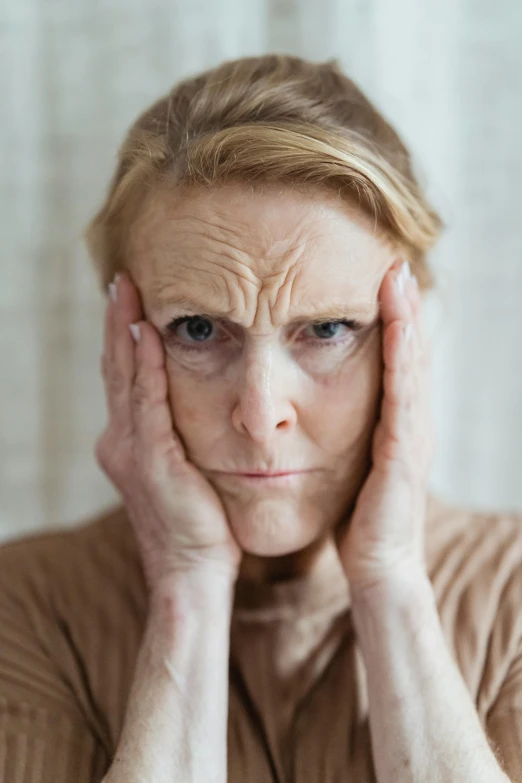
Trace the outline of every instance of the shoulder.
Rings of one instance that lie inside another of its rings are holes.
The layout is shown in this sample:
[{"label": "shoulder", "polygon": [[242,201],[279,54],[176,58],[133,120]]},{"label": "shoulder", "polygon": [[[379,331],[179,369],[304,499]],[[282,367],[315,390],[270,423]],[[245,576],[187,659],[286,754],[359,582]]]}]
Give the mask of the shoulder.
[{"label": "shoulder", "polygon": [[68,528],[56,528],[6,541],[0,545],[0,590],[4,596],[16,594],[19,601],[23,598],[43,609],[45,604],[57,610],[73,606],[75,601],[91,603],[101,596],[106,603],[110,593],[123,593],[134,588],[137,599],[139,594],[141,567],[133,533],[123,508],[117,507]]},{"label": "shoulder", "polygon": [[514,510],[502,511],[466,508],[443,501],[439,496],[431,495],[428,504],[426,531],[426,555],[429,573],[434,590],[443,631],[466,681],[479,706],[485,710],[494,698],[507,668],[520,650],[522,638],[522,512]]},{"label": "shoulder", "polygon": [[133,532],[123,509],[118,507],[67,529],[55,529],[4,542],[0,547],[0,686],[7,695],[19,678],[17,671],[21,664],[13,660],[17,653],[24,658],[24,666],[35,674],[27,677],[27,696],[35,703],[49,704],[49,700],[78,709],[109,745],[119,730],[146,616],[146,590]]},{"label": "shoulder", "polygon": [[498,580],[508,579],[513,573],[519,571],[522,560],[522,512],[515,510],[487,510],[461,506],[445,501],[439,496],[431,493],[428,500],[426,530],[426,555],[430,571],[436,583],[441,586],[451,580],[461,579],[463,585],[471,579],[481,581],[493,573],[497,574]]}]

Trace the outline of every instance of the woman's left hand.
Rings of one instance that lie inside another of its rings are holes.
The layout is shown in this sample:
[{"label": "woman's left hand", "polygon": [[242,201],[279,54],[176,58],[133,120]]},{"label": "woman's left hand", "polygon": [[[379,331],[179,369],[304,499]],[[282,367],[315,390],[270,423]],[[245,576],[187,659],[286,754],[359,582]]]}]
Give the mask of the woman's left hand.
[{"label": "woman's left hand", "polygon": [[380,419],[375,429],[372,450],[372,468],[358,496],[346,531],[338,541],[339,553],[352,593],[383,583],[397,575],[425,573],[424,532],[428,474],[434,452],[434,429],[430,413],[428,376],[429,360],[427,340],[422,331],[419,291],[415,279],[410,276],[409,265],[396,262],[385,275],[379,294],[383,324],[382,339],[383,365],[383,394]]}]

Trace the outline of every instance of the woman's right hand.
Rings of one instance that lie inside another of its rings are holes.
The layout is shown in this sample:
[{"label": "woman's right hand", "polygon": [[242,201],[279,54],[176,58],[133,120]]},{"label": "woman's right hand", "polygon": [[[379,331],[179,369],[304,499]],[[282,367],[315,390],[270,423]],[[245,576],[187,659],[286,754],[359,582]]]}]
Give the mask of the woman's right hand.
[{"label": "woman's right hand", "polygon": [[[182,572],[203,573],[221,571],[235,580],[239,568],[241,551],[231,532],[222,503],[212,487],[197,468],[187,459],[179,436],[175,433],[168,398],[168,385],[163,345],[159,334],[152,324],[144,320],[139,294],[129,275],[123,272],[111,286],[105,321],[104,352],[102,358],[102,372],[105,384],[109,420],[106,428],[97,441],[95,453],[98,463],[121,494],[136,537],[149,590],[159,589]],[[133,339],[129,324],[137,324],[140,339]]]}]

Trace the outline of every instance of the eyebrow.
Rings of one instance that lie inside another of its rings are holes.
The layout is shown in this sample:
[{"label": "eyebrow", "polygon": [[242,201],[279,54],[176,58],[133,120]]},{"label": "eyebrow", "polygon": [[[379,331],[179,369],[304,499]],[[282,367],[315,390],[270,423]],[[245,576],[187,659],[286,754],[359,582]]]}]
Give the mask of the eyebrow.
[{"label": "eyebrow", "polygon": [[[356,305],[349,305],[345,303],[333,303],[323,308],[322,304],[316,304],[302,311],[300,315],[292,317],[287,323],[291,325],[305,321],[323,322],[337,320],[352,320],[371,315],[373,308],[373,300],[366,303],[362,302]],[[228,312],[211,307],[186,296],[159,298],[163,306],[171,305],[192,311],[196,314],[221,320],[231,320]]]}]

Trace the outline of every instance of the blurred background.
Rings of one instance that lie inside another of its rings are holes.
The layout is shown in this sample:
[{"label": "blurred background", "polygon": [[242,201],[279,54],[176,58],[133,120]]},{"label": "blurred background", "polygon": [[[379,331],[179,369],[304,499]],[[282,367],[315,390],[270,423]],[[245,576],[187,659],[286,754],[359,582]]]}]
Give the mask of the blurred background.
[{"label": "blurred background", "polygon": [[448,226],[431,260],[440,287],[426,304],[426,325],[433,339],[432,403],[438,429],[438,451],[431,477],[432,490],[454,504],[495,509],[522,509],[522,59],[522,4],[514,0],[338,0],[147,0],[10,0],[0,10],[1,147],[3,154],[0,187],[2,257],[0,267],[0,540],[51,527],[74,524],[116,501],[116,495],[94,461],[93,446],[106,421],[103,391],[99,370],[104,302],[81,239],[83,227],[102,200],[122,136],[137,114],[179,79],[227,59],[270,52],[287,52],[315,60],[335,58],[395,125],[413,151],[422,183]]}]

